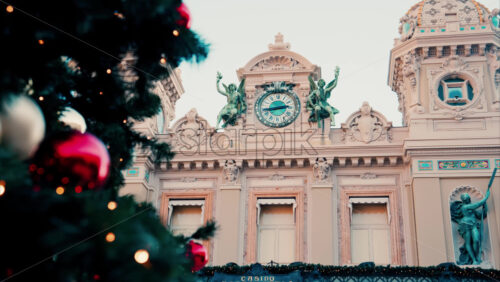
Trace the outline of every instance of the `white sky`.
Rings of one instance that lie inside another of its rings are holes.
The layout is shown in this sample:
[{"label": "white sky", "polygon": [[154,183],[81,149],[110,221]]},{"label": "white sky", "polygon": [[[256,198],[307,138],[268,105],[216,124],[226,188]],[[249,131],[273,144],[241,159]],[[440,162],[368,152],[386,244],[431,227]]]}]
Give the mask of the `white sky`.
[{"label": "white sky", "polygon": [[[280,32],[284,35],[284,42],[291,42],[291,50],[304,56],[312,63],[321,67],[323,77],[327,82],[332,79],[335,66],[339,65],[341,69],[338,85],[332,93],[332,97],[329,102],[341,111],[336,117],[336,127],[346,120],[349,115],[359,109],[363,101],[368,101],[374,110],[381,112],[396,126],[400,126],[402,117],[398,109],[397,95],[391,91],[387,83],[390,50],[398,33],[399,20],[417,0],[352,0],[348,1],[330,0],[209,0],[184,0],[191,12],[193,30],[200,34],[211,46],[208,58],[200,64],[181,63],[182,77],[185,93],[177,103],[176,110],[176,119],[181,118],[193,107],[214,127],[218,112],[226,103],[225,97],[217,93],[215,86],[217,71],[221,71],[224,77],[222,81],[227,84],[237,81],[236,70],[244,65],[255,56],[268,50],[267,45],[274,41],[274,35]],[[480,0],[489,10],[500,7],[500,0]]]}]

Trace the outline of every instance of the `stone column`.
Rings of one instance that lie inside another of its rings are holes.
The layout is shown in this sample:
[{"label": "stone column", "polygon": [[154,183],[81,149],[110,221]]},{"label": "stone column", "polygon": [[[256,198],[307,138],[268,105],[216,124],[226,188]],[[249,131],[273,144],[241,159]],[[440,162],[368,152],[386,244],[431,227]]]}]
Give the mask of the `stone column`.
[{"label": "stone column", "polygon": [[312,202],[310,208],[312,214],[311,219],[312,238],[310,239],[311,245],[311,254],[310,263],[316,263],[328,265],[334,264],[334,239],[333,235],[334,211],[332,197],[333,184],[330,183],[312,184]]},{"label": "stone column", "polygon": [[444,224],[444,219],[439,178],[415,178],[413,182],[414,207],[415,213],[415,223],[418,257],[418,265],[423,266],[436,265],[447,261],[446,248],[446,242]]}]

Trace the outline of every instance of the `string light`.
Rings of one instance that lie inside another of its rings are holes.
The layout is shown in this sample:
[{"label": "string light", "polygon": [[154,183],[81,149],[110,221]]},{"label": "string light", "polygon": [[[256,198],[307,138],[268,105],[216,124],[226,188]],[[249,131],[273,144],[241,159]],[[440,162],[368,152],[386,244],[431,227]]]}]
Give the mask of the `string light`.
[{"label": "string light", "polygon": [[137,250],[134,255],[134,258],[137,263],[142,264],[146,263],[149,259],[149,254],[146,250],[142,249],[138,250]]},{"label": "string light", "polygon": [[14,7],[10,5],[9,4],[6,8],[6,10],[8,13],[12,13],[14,11]]},{"label": "string light", "polygon": [[56,188],[56,192],[59,196],[60,195],[64,194],[65,190],[64,187],[60,186]]},{"label": "string light", "polygon": [[42,96],[40,96],[39,99],[39,101],[44,101],[44,97]]},{"label": "string light", "polygon": [[103,91],[101,91],[100,90],[99,95],[103,95]]},{"label": "string light", "polygon": [[44,40],[40,39],[38,41],[39,46],[40,45],[44,45],[45,44]]},{"label": "string light", "polygon": [[173,32],[172,32],[175,37],[179,36],[179,34],[180,34],[178,30],[173,30]]},{"label": "string light", "polygon": [[82,192],[82,187],[78,185],[78,186],[75,187],[75,192],[78,193],[78,194]]},{"label": "string light", "polygon": [[126,118],[125,120],[124,118],[123,123],[126,124],[127,122]]},{"label": "string light", "polygon": [[112,70],[108,68],[106,71],[107,74],[111,74],[112,72]]},{"label": "string light", "polygon": [[0,196],[3,196],[5,193],[6,189],[5,185],[5,181],[1,180],[0,181]]},{"label": "string light", "polygon": [[160,60],[161,65],[162,64],[166,64],[167,62],[166,58],[162,57]]},{"label": "string light", "polygon": [[125,18],[123,14],[118,12],[119,11],[114,11],[114,15],[120,19],[124,19]]},{"label": "string light", "polygon": [[123,158],[120,158],[119,161],[122,162],[123,162]]},{"label": "string light", "polygon": [[108,234],[107,232],[106,238],[105,238],[107,242],[111,243],[111,242],[115,241],[116,237],[114,233],[113,232],[109,232]]},{"label": "string light", "polygon": [[117,203],[115,201],[111,201],[109,202],[108,203],[107,208],[112,211],[113,209],[114,211],[117,207]]}]

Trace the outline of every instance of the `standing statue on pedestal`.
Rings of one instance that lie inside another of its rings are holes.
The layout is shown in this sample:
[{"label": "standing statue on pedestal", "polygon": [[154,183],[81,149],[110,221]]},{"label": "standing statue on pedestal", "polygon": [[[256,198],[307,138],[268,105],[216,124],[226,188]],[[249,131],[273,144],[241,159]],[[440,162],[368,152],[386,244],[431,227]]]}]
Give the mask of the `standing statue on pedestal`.
[{"label": "standing statue on pedestal", "polygon": [[309,113],[310,111],[309,122],[317,122],[319,127],[321,128],[324,119],[329,117],[331,120],[331,125],[334,126],[335,124],[334,115],[340,112],[336,108],[330,105],[327,101],[331,95],[331,91],[336,87],[340,71],[339,67],[336,67],[335,72],[335,78],[331,82],[327,84],[325,89],[325,81],[321,78],[316,84],[310,75],[309,77],[310,87],[310,93],[307,99],[306,108]]},{"label": "standing statue on pedestal", "polygon": [[247,106],[245,96],[244,87],[245,79],[242,80],[238,88],[235,84],[232,83],[228,86],[223,83],[222,84],[225,90],[224,92],[220,88],[220,81],[222,78],[222,74],[219,72],[217,72],[217,91],[221,94],[227,97],[227,105],[224,106],[218,115],[217,120],[216,128],[217,130],[222,119],[224,122],[221,128],[224,128],[228,125],[235,125],[237,120],[242,114],[246,113]]},{"label": "standing statue on pedestal", "polygon": [[[477,265],[481,264],[483,232],[483,220],[487,214],[487,210],[486,201],[490,195],[491,181],[487,191],[483,199],[475,203],[471,203],[471,196],[467,193],[462,193],[459,200],[452,202],[450,208],[451,216],[452,220],[458,224],[458,232],[465,242],[460,248],[460,255],[457,260],[457,264],[462,265]],[[480,210],[476,210],[481,207],[483,208]]]}]

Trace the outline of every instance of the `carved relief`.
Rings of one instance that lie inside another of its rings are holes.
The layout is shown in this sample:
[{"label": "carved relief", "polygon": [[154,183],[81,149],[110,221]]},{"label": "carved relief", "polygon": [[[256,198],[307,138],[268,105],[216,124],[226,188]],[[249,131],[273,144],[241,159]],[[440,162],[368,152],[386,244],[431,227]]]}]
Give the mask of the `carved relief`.
[{"label": "carved relief", "polygon": [[234,160],[226,160],[223,168],[224,178],[227,183],[233,183],[233,184],[237,182],[240,170],[240,168],[239,168]]},{"label": "carved relief", "polygon": [[313,174],[317,183],[323,183],[328,181],[331,168],[330,164],[328,162],[325,157],[321,157],[316,159],[316,161],[313,166]]},{"label": "carved relief", "polygon": [[173,125],[172,129],[173,133],[170,143],[173,147],[177,147],[181,149],[185,149],[190,150],[197,149],[199,145],[205,144],[210,137],[209,135],[214,130],[208,124],[206,120],[198,115],[197,110],[193,108],[182,118]]},{"label": "carved relief", "polygon": [[366,102],[364,102],[359,111],[351,115],[347,122],[342,124],[341,128],[343,131],[342,141],[370,143],[370,142],[387,140],[388,142],[392,142],[392,136],[390,129],[392,126],[392,122],[388,122],[384,116],[377,112],[372,110],[371,106]]},{"label": "carved relief", "polygon": [[181,182],[186,183],[193,183],[197,181],[197,178],[191,177],[184,177],[180,179]]},{"label": "carved relief", "polygon": [[254,66],[250,68],[250,71],[266,71],[287,70],[297,70],[306,69],[305,66],[295,59],[287,56],[272,56],[258,62]]},{"label": "carved relief", "polygon": [[401,41],[403,42],[411,38],[414,34],[417,23],[417,19],[413,16],[405,15],[400,20],[399,32],[401,35]]},{"label": "carved relief", "polygon": [[286,177],[277,173],[275,174],[274,174],[270,176],[269,175],[269,180],[278,181],[284,180],[285,178]]},{"label": "carved relief", "polygon": [[498,60],[498,48],[493,45],[488,50],[486,53],[486,56],[489,68],[490,75],[493,82],[493,103],[494,107],[498,110],[500,109],[500,60]]},{"label": "carved relief", "polygon": [[372,173],[365,173],[359,176],[361,177],[359,178],[364,179],[373,179],[377,178],[377,175]]}]

